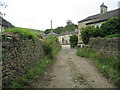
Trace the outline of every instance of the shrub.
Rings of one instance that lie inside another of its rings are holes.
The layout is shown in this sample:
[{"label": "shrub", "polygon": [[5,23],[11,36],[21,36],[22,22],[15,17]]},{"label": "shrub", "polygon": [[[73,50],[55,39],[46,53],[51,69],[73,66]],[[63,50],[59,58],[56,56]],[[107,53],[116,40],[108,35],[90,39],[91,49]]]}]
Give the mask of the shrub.
[{"label": "shrub", "polygon": [[45,56],[47,56],[51,57],[52,56],[51,52],[52,54],[52,47],[46,40],[43,44],[43,48]]},{"label": "shrub", "polygon": [[103,23],[101,26],[102,33],[104,37],[108,35],[120,33],[120,18],[115,17],[113,18],[112,18]]},{"label": "shrub", "polygon": [[70,44],[72,48],[76,47],[78,42],[78,36],[77,35],[74,35],[70,36]]},{"label": "shrub", "polygon": [[7,29],[3,32],[13,32],[15,35],[15,33],[19,33],[21,35],[25,38],[28,38],[34,40],[38,38],[36,34],[28,30],[29,29],[20,28],[16,27],[18,28]]},{"label": "shrub", "polygon": [[46,55],[52,58],[52,56],[53,56],[58,52],[60,51],[61,47],[60,42],[59,44],[58,40],[56,36],[49,35],[51,36],[47,36],[44,41],[43,43],[43,47],[45,55]]},{"label": "shrub", "polygon": [[87,44],[89,42],[89,38],[94,36],[95,27],[91,26],[86,26],[88,27],[82,28],[81,35],[82,40],[84,44]]}]

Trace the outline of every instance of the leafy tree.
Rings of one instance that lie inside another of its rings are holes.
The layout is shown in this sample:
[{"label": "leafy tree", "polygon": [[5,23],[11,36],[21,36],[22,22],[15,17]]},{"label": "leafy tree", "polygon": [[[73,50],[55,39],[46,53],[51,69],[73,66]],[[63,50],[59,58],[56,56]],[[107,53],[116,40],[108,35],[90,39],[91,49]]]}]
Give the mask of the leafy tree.
[{"label": "leafy tree", "polygon": [[87,44],[89,42],[89,38],[95,36],[95,32],[98,32],[94,29],[96,28],[92,26],[88,26],[84,28],[82,28],[81,35],[82,40],[84,44]]},{"label": "leafy tree", "polygon": [[64,27],[62,26],[63,27],[58,27],[52,30],[56,33],[59,34],[63,32],[64,31]]},{"label": "leafy tree", "polygon": [[67,20],[66,24],[67,22],[67,25],[69,25],[73,24],[71,20]]},{"label": "leafy tree", "polygon": [[44,33],[47,34],[51,32],[51,29],[46,29]]},{"label": "leafy tree", "polygon": [[[71,20],[67,20],[66,24],[67,22],[67,25],[63,27],[63,26],[55,28],[54,30],[53,28],[53,32],[57,33],[58,34],[62,34],[60,33],[75,31],[73,30],[77,29],[78,26],[76,24],[72,23],[72,21]],[[46,29],[44,33],[46,34],[50,33],[51,29]]]},{"label": "leafy tree", "polygon": [[101,28],[102,34],[104,37],[108,35],[120,33],[120,18],[116,17],[113,17],[115,18],[112,18],[108,20],[101,25]]},{"label": "leafy tree", "polygon": [[[9,6],[4,3],[6,2],[0,2],[0,8],[3,8],[5,9]],[[1,11],[0,12],[0,16],[3,17],[7,14],[4,12],[3,11],[5,10]]]},{"label": "leafy tree", "polygon": [[70,44],[72,48],[76,47],[78,42],[78,36],[77,35],[74,35],[70,36]]},{"label": "leafy tree", "polygon": [[73,24],[69,24],[64,27],[65,31],[66,31],[70,32],[75,30],[76,28],[77,30],[77,25]]}]

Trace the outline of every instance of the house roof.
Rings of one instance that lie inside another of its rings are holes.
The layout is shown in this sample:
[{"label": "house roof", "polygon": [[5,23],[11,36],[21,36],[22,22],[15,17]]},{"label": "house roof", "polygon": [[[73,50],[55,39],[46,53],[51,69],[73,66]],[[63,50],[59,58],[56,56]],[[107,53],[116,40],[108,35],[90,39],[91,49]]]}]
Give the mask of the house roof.
[{"label": "house roof", "polygon": [[67,32],[59,34],[59,36],[65,35],[76,34],[78,32],[73,31],[71,32]]},{"label": "house roof", "polygon": [[120,13],[117,12],[120,12],[120,8],[115,10],[114,10],[104,13],[102,13],[90,16],[78,22],[78,23],[86,21],[92,20],[94,21],[89,23],[92,23],[97,22],[104,21],[110,18],[114,17],[118,17],[118,16]]},{"label": "house roof", "polygon": [[47,35],[59,35],[57,33],[51,32]]},{"label": "house roof", "polygon": [[0,25],[12,28],[14,27],[11,23],[4,19],[0,16]]}]

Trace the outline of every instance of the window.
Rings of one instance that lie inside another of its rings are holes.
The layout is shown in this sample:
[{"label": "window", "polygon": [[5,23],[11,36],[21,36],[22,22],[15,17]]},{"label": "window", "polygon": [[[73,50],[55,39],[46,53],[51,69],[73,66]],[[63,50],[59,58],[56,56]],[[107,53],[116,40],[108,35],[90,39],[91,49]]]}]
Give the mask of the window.
[{"label": "window", "polygon": [[95,27],[101,27],[101,24],[96,24]]}]

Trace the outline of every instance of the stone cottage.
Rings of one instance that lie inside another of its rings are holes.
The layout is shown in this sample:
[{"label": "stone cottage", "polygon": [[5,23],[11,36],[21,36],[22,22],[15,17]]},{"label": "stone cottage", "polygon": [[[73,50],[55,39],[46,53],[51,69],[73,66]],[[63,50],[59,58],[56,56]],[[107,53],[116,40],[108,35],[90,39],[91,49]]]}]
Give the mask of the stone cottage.
[{"label": "stone cottage", "polygon": [[70,36],[75,35],[73,34],[78,35],[78,34],[77,30],[78,32],[77,28],[75,31],[71,32],[66,32],[58,35],[58,39],[61,45],[62,44],[65,45],[63,44],[69,45],[70,44],[69,39],[70,41]]},{"label": "stone cottage", "polygon": [[0,32],[8,28],[13,28],[14,27],[11,23],[4,19],[0,16]]},{"label": "stone cottage", "polygon": [[120,16],[120,13],[117,12],[120,12],[120,8],[110,11],[107,11],[107,7],[108,8],[105,4],[104,6],[104,2],[100,7],[100,13],[95,15],[90,16],[82,20],[78,21],[78,42],[79,44],[82,43],[81,36],[80,38],[82,28],[88,26],[88,25],[98,27],[96,26],[100,27],[102,23],[109,19],[113,17],[118,17],[119,14]]}]

